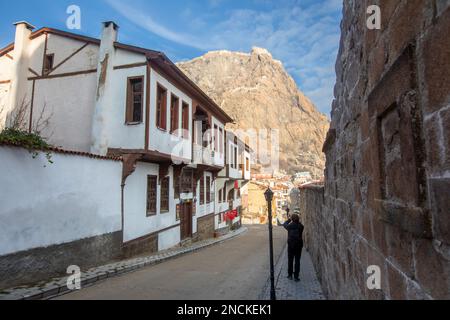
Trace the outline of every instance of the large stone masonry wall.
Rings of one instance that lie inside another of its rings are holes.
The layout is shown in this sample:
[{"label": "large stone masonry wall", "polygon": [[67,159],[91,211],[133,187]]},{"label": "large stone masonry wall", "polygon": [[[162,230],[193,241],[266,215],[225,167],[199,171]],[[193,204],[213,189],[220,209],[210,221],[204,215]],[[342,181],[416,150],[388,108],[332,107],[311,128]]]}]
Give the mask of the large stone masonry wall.
[{"label": "large stone masonry wall", "polygon": [[[325,175],[326,179],[323,205],[307,190],[302,191],[302,195],[308,203],[306,224],[310,249],[324,289],[331,299],[431,299],[450,298],[450,35],[450,0],[384,0],[344,0],[341,44],[336,66],[337,76],[331,126],[324,148],[327,159]],[[366,8],[371,5],[381,6],[382,30],[368,30]],[[369,290],[366,284],[367,268],[372,265],[381,267],[381,290]]]}]

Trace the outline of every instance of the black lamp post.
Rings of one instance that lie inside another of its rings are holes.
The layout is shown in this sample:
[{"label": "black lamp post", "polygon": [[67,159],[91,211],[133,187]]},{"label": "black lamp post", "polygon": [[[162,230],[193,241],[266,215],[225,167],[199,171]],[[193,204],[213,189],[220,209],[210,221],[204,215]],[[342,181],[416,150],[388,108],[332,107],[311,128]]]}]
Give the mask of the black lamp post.
[{"label": "black lamp post", "polygon": [[274,275],[274,266],[273,245],[273,235],[272,214],[272,202],[274,194],[272,190],[269,187],[265,193],[264,193],[266,200],[268,203],[268,210],[269,226],[269,230],[270,252],[270,270],[271,292],[271,300],[274,301],[276,300],[275,284]]}]

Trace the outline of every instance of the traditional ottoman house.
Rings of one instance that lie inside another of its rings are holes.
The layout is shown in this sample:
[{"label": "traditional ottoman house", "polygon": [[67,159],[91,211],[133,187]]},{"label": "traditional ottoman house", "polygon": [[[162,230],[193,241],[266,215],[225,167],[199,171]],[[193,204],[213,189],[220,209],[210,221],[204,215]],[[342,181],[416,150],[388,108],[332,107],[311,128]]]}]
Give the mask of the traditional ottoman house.
[{"label": "traditional ottoman house", "polygon": [[226,160],[226,165],[219,173],[216,183],[217,185],[216,189],[217,193],[216,200],[216,217],[215,224],[216,228],[219,232],[228,231],[229,227],[240,226],[244,202],[248,206],[248,194],[247,185],[250,181],[251,177],[251,148],[233,132],[226,130],[226,150],[225,154]]},{"label": "traditional ottoman house", "polygon": [[[38,117],[48,118],[48,125],[40,132],[54,147],[86,156],[95,156],[122,161],[120,176],[120,194],[114,193],[114,211],[120,215],[119,226],[112,229],[120,235],[120,253],[128,256],[148,251],[164,250],[180,243],[210,237],[224,225],[220,214],[240,206],[235,183],[250,177],[250,154],[226,135],[225,126],[233,120],[162,53],[117,42],[118,26],[113,22],[104,22],[101,40],[49,28],[43,28],[33,32],[34,27],[24,21],[16,24],[15,42],[0,51],[0,102],[4,111],[0,117],[0,129],[5,127],[19,105],[25,105],[27,126],[31,130]],[[74,238],[49,241],[46,245],[64,246],[79,239]],[[25,245],[21,249],[33,256],[36,244]],[[16,253],[0,249],[0,256]],[[242,169],[237,162],[242,156],[245,165]],[[12,204],[9,212],[0,214],[14,215],[14,209]],[[215,197],[219,188],[224,196]],[[226,158],[233,163],[226,166]]]}]

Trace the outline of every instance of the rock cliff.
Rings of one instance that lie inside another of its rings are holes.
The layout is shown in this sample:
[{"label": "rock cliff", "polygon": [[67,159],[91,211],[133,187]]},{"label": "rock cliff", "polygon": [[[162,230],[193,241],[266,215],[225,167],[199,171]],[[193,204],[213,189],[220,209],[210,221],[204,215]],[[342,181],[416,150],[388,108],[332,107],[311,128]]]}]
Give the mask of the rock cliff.
[{"label": "rock cliff", "polygon": [[280,169],[293,173],[299,171],[309,171],[316,177],[323,177],[324,159],[322,148],[329,126],[329,122],[326,116],[318,112],[314,105],[298,88],[294,80],[286,71],[280,61],[275,60],[267,50],[260,48],[253,48],[251,53],[244,53],[224,51],[215,51],[190,61],[178,63],[179,67],[227,112],[237,122],[229,128],[256,129],[279,129],[280,137]]}]

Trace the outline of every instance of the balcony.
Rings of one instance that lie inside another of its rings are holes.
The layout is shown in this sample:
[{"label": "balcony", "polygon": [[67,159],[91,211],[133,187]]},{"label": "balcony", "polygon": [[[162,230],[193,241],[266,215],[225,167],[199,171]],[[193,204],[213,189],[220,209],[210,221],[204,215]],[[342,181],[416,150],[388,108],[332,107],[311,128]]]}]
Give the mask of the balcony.
[{"label": "balcony", "polygon": [[243,171],[238,168],[235,168],[231,165],[229,165],[229,169],[228,176],[230,179],[234,179],[239,180],[243,178],[242,172]]},{"label": "balcony", "polygon": [[213,166],[218,167],[223,167],[224,165],[224,158],[221,154],[210,149],[196,144],[194,144],[193,147],[193,160],[194,164],[201,165]]}]

